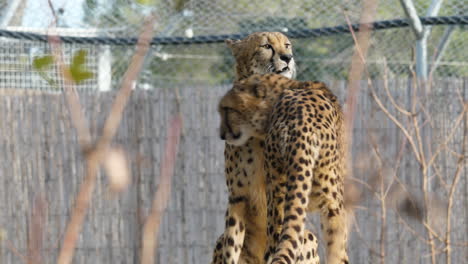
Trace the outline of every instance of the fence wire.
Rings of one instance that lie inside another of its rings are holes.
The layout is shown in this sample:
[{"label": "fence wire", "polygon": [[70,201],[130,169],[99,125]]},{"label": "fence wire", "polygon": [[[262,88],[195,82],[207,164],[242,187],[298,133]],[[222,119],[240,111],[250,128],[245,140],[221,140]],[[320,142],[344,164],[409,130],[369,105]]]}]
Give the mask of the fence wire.
[{"label": "fence wire", "polygon": [[[55,32],[62,37],[65,59],[69,63],[78,51],[85,50],[87,54],[84,67],[93,74],[91,79],[79,83],[78,88],[86,90],[104,90],[115,89],[127,67],[144,16],[154,12],[157,16],[158,24],[155,30],[157,34],[137,87],[147,89],[168,85],[194,83],[199,84],[220,84],[233,81],[233,57],[222,41],[227,38],[241,38],[249,33],[257,31],[280,31],[292,38],[298,70],[298,79],[305,80],[317,79],[326,81],[346,78],[353,49],[353,41],[346,23],[346,15],[354,25],[355,30],[360,14],[362,1],[287,1],[217,1],[99,0],[76,1],[72,4],[65,1],[56,0],[52,2],[59,28]],[[3,26],[0,30],[3,44],[0,48],[0,88],[52,90],[60,88],[60,78],[54,67],[36,70],[34,61],[50,54],[47,39],[48,27],[54,19],[50,7],[35,1],[14,1],[10,3],[0,1]],[[394,77],[413,75],[416,37],[409,27],[402,7],[393,1],[380,2],[374,22],[375,29],[390,28],[373,32],[368,60],[368,69],[373,78],[386,74]],[[433,25],[428,43],[428,63],[431,76],[448,77],[468,77],[467,41],[468,3],[460,0],[444,1],[436,18],[424,18],[422,23]],[[424,16],[430,5],[430,1],[414,1],[418,14]],[[11,7],[16,2],[20,2],[13,11]],[[441,53],[444,40],[447,47]]]}]

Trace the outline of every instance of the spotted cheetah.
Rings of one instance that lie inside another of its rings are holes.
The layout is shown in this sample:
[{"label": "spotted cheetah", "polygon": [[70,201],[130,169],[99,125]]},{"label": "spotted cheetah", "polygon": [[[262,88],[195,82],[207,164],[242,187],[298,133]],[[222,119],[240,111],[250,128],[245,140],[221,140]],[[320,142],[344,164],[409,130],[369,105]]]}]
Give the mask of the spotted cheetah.
[{"label": "spotted cheetah", "polygon": [[[320,211],[324,236],[327,243],[327,264],[348,263],[346,248],[347,228],[343,197],[343,176],[345,172],[345,146],[342,111],[338,100],[324,84],[319,82],[300,82],[274,74],[261,75],[255,75],[236,83],[232,89],[221,99],[218,110],[221,117],[220,137],[226,140],[228,146],[246,146],[248,151],[252,149],[251,139],[264,140],[264,166],[266,174],[268,250],[264,256],[268,263],[280,264],[293,263],[298,259],[305,230],[306,211]],[[246,199],[243,194],[237,195],[237,200],[231,200],[231,205],[237,205],[239,201]],[[227,173],[231,173],[238,168],[228,162]],[[231,182],[229,186],[236,186],[238,182]],[[235,172],[242,174],[242,170]]]},{"label": "spotted cheetah", "polygon": [[[234,263],[243,263],[256,264],[264,263],[264,254],[266,250],[267,233],[265,179],[265,174],[263,168],[263,140],[253,138],[248,140],[243,146],[225,145],[225,172],[229,195],[229,202],[226,214],[225,232],[218,238],[214,251],[212,264]],[[287,77],[294,77],[296,69],[290,42],[286,36],[277,32],[261,32],[252,34],[242,40],[229,40],[225,41],[236,59],[236,81],[244,79],[254,74],[263,74],[271,72],[275,72]],[[306,230],[307,234],[304,238],[303,254],[299,258],[297,263],[318,264],[319,260],[317,252],[317,240],[313,234]]]}]

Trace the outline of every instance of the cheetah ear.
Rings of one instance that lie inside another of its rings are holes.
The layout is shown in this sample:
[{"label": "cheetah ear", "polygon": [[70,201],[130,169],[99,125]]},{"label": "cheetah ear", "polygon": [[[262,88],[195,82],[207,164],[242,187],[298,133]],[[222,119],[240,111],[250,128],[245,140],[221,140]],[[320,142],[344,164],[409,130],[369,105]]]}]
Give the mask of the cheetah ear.
[{"label": "cheetah ear", "polygon": [[236,56],[239,52],[241,50],[241,46],[242,42],[243,41],[239,40],[226,39],[225,42],[227,46],[231,49],[233,55]]},{"label": "cheetah ear", "polygon": [[240,43],[242,41],[240,40],[235,40],[229,39],[225,39],[225,41],[226,45],[230,48],[236,44]]}]

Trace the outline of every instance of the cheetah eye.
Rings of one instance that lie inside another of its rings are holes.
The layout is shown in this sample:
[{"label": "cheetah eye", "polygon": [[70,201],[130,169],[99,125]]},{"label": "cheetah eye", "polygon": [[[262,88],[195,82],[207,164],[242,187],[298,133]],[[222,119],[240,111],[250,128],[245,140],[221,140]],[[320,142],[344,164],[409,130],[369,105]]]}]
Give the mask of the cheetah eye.
[{"label": "cheetah eye", "polygon": [[237,114],[241,114],[242,113],[238,110],[230,107],[222,107],[222,110],[226,112],[237,113]]},{"label": "cheetah eye", "polygon": [[269,44],[265,44],[260,47],[267,49],[272,49],[272,46]]},{"label": "cheetah eye", "polygon": [[222,107],[222,110],[226,112],[227,112],[235,110],[229,107]]},{"label": "cheetah eye", "polygon": [[291,48],[291,44],[290,43],[286,43],[285,46],[287,49]]}]

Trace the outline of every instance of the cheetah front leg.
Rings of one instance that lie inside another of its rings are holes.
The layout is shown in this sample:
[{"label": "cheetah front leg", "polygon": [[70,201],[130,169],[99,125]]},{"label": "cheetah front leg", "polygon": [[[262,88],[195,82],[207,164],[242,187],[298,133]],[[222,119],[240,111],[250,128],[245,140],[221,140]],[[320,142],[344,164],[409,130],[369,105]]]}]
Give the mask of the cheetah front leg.
[{"label": "cheetah front leg", "polygon": [[234,197],[229,197],[229,204],[225,219],[225,229],[223,243],[223,263],[238,263],[241,252],[243,246],[245,234],[245,201],[244,197]]},{"label": "cheetah front leg", "polygon": [[226,181],[229,193],[228,202],[229,202],[225,217],[225,230],[223,234],[222,253],[223,263],[235,264],[239,263],[239,259],[244,241],[246,229],[246,219],[245,221],[248,199],[248,186],[242,183],[241,181],[246,179],[248,175],[254,175],[252,166],[245,162],[244,159],[253,158],[249,151],[250,147],[249,142],[244,146],[240,147],[236,147],[226,144],[225,149],[225,171]]},{"label": "cheetah front leg", "polygon": [[213,255],[211,264],[223,264],[223,258],[222,260],[223,250],[224,238],[224,234],[222,234],[217,240],[215,246],[215,248],[213,252]]}]

